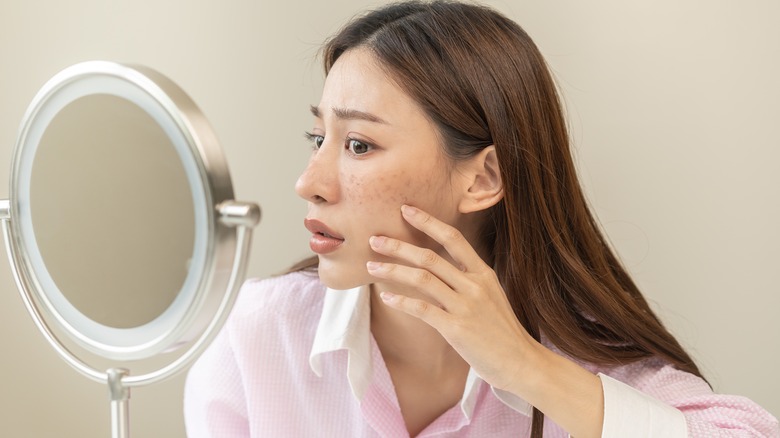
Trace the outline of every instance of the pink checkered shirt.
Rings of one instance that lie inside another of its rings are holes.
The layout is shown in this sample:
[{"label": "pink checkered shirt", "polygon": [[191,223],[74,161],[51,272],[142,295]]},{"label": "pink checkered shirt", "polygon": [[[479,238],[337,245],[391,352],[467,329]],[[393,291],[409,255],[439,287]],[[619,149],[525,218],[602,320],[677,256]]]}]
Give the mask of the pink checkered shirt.
[{"label": "pink checkered shirt", "polygon": [[[184,410],[187,433],[190,438],[271,437],[408,437],[390,376],[370,331],[370,299],[367,287],[344,291],[327,290],[314,274],[295,273],[262,281],[250,280],[244,286],[228,322],[216,340],[191,369],[186,382]],[[779,437],[778,421],[747,398],[714,394],[702,379],[677,370],[657,360],[645,361],[615,368],[602,368],[584,365],[601,378],[605,399],[603,438],[646,437]],[[520,437],[529,435],[531,407],[527,402],[509,393],[492,388],[473,371],[469,373],[461,401],[443,414],[417,436],[490,437]],[[566,432],[547,418],[544,437],[569,437]]]}]

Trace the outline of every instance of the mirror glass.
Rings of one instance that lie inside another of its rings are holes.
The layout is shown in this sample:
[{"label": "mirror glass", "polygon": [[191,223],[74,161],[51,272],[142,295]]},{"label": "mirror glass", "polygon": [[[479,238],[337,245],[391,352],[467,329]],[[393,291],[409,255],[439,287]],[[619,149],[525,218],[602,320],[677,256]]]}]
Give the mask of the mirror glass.
[{"label": "mirror glass", "polygon": [[195,213],[191,192],[182,162],[168,135],[149,114],[133,102],[112,94],[90,94],[72,101],[57,112],[44,130],[32,163],[29,202],[33,233],[46,269],[64,297],[77,311],[98,324],[119,329],[141,326],[151,322],[169,307],[184,284],[195,245]]}]

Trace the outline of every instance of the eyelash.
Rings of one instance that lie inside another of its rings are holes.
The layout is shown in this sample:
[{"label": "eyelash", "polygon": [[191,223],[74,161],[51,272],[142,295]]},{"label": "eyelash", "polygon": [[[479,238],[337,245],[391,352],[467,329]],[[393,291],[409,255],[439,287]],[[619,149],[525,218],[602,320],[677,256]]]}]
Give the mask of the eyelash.
[{"label": "eyelash", "polygon": [[[317,135],[310,132],[305,132],[304,135],[305,137],[312,145],[313,150],[318,150],[321,146],[322,145],[321,141],[324,141],[324,136]],[[318,139],[322,139],[318,145],[317,143]]]},{"label": "eyelash", "polygon": [[[349,137],[346,137],[344,146],[353,156],[361,156],[366,154],[375,148],[373,145],[364,141]],[[312,143],[312,147],[315,151],[319,149],[324,141],[324,136],[306,132],[305,137]],[[354,147],[355,144],[359,144],[365,146],[367,150],[365,152],[359,153],[355,152]]]}]

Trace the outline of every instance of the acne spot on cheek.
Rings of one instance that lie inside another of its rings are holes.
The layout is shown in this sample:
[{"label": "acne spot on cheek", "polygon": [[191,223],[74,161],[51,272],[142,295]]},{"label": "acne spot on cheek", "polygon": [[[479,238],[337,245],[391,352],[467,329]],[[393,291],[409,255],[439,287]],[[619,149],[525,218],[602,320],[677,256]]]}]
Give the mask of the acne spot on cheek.
[{"label": "acne spot on cheek", "polygon": [[397,173],[386,173],[369,177],[365,175],[346,175],[341,179],[347,183],[345,189],[356,206],[370,205],[375,209],[377,214],[386,214],[397,209],[402,205],[421,198],[427,190],[431,188],[431,177],[415,178],[402,172]]},{"label": "acne spot on cheek", "polygon": [[411,186],[410,180],[407,175],[399,174],[393,174],[382,178],[381,184],[383,196],[382,202],[390,208],[395,208],[406,202],[409,197],[409,190]]},{"label": "acne spot on cheek", "polygon": [[346,189],[356,206],[362,206],[363,204],[375,202],[376,197],[383,191],[379,188],[384,185],[384,177],[371,178],[369,181],[366,177],[361,177],[354,175],[350,175],[349,177],[341,179],[347,181]]}]

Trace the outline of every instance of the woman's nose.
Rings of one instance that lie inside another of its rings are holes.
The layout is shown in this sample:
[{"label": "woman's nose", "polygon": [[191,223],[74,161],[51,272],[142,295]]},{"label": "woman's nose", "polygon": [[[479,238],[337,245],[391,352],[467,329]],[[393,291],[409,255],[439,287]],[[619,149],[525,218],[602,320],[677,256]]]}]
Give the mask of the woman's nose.
[{"label": "woman's nose", "polygon": [[306,168],[297,180],[295,187],[296,193],[305,200],[315,203],[332,203],[338,200],[339,194],[337,157],[333,157],[329,152],[322,148],[313,154]]}]

